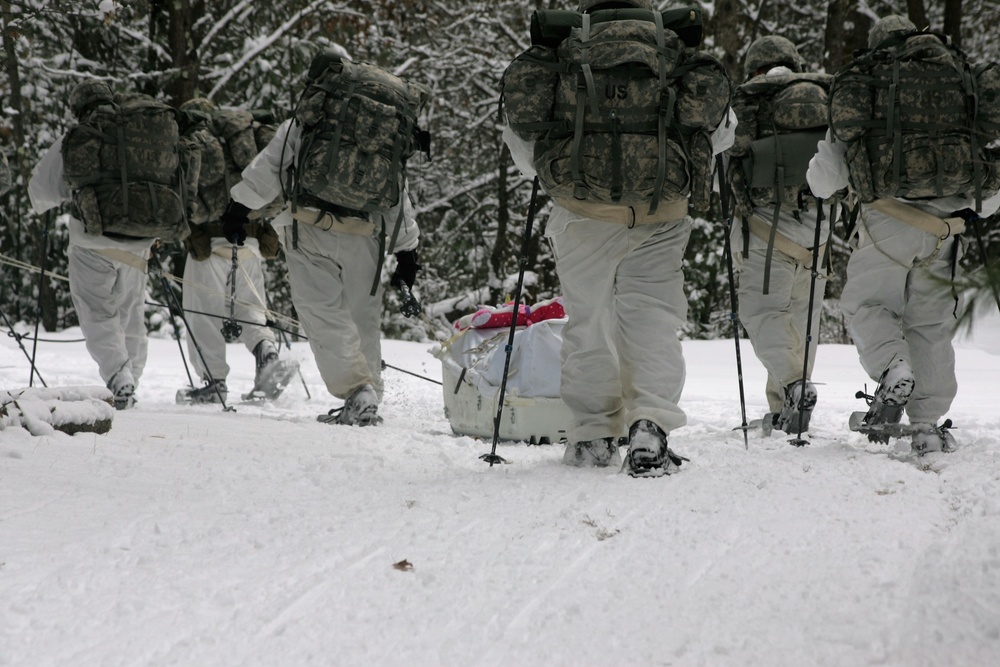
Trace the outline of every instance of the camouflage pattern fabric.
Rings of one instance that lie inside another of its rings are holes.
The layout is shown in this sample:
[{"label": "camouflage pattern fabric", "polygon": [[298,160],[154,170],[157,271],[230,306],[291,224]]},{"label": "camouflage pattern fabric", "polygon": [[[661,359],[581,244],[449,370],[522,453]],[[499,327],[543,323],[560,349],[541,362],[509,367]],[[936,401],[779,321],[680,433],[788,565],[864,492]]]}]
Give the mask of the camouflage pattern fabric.
[{"label": "camouflage pattern fabric", "polygon": [[406,162],[419,148],[417,117],[429,94],[424,88],[406,82],[373,65],[332,60],[309,85],[294,115],[303,125],[303,146],[295,172],[297,198],[302,194],[349,210],[366,213],[387,209],[400,202]]},{"label": "camouflage pattern fabric", "polygon": [[975,77],[977,97],[976,129],[983,135],[982,144],[1000,140],[1000,66],[996,63],[986,63],[975,68]]},{"label": "camouflage pattern fabric", "polygon": [[778,66],[785,66],[796,73],[802,73],[804,66],[804,62],[793,43],[786,38],[775,35],[770,35],[755,40],[748,49],[744,67],[747,80],[754,77],[759,70],[766,70]]},{"label": "camouflage pattern fabric", "polygon": [[259,152],[256,141],[253,116],[249,111],[237,110],[216,110],[205,112],[205,121],[197,125],[185,135],[192,142],[199,153],[201,161],[197,186],[197,196],[192,198],[191,215],[191,224],[201,224],[219,220],[230,199],[230,190],[241,178],[241,172]]},{"label": "camouflage pattern fabric", "polygon": [[[744,216],[749,216],[754,206],[773,207],[779,204],[797,209],[805,198],[812,198],[804,176],[809,159],[815,154],[817,142],[823,138],[828,120],[827,93],[831,79],[827,74],[801,74],[761,75],[739,86],[734,94],[733,108],[738,120],[734,144],[729,153],[728,177],[738,210]],[[784,187],[779,191],[775,180],[779,150],[785,179]]]},{"label": "camouflage pattern fabric", "polygon": [[931,198],[954,195],[977,197],[993,194],[999,185],[996,166],[985,149],[987,138],[981,135],[976,124],[974,75],[964,56],[948,45],[945,38],[936,34],[918,33],[891,36],[882,48],[867,52],[835,77],[830,96],[830,122],[835,138],[849,143],[847,155],[852,186],[862,202],[870,202],[882,197]]},{"label": "camouflage pattern fabric", "polygon": [[[691,206],[707,208],[706,185],[699,180],[711,171],[711,148],[705,158],[699,134],[709,135],[724,117],[730,100],[730,83],[720,63],[709,55],[687,50],[676,33],[664,28],[660,36],[653,20],[614,20],[596,24],[584,33],[585,28],[574,28],[554,52],[537,45],[514,61],[504,76],[504,103],[511,130],[526,140],[536,142],[534,164],[543,188],[552,197],[650,209],[651,214],[658,204],[691,197]],[[698,165],[692,152],[697,145]]]},{"label": "camouflage pattern fabric", "polygon": [[75,213],[83,222],[88,234],[143,238],[159,238],[167,242],[184,239],[189,232],[185,204],[190,171],[196,168],[182,152],[175,112],[172,108],[147,96],[132,94],[115,103],[100,104],[86,113],[84,118],[67,132],[62,149],[65,178],[72,190]]}]

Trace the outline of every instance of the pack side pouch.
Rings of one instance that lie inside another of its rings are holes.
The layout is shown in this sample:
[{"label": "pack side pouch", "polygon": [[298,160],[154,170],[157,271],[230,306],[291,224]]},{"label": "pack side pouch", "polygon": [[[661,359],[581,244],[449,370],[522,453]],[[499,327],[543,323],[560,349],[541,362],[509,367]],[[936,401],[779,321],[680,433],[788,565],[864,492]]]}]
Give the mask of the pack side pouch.
[{"label": "pack side pouch", "polygon": [[526,141],[536,141],[552,124],[556,88],[559,82],[558,63],[555,51],[551,48],[535,45],[512,61],[505,71],[502,78],[502,100],[507,122],[513,132]]},{"label": "pack side pouch", "polygon": [[699,52],[685,56],[685,63],[688,67],[678,83],[675,117],[681,126],[690,130],[703,130],[714,131],[725,116],[731,102],[732,93],[730,80],[721,62],[709,54]]},{"label": "pack side pouch", "polygon": [[856,71],[848,70],[835,76],[829,96],[829,125],[834,137],[839,140],[849,142],[859,140],[872,125],[875,91],[870,85],[871,77]]},{"label": "pack side pouch", "polygon": [[240,171],[248,165],[258,153],[253,127],[253,115],[247,111],[225,111],[217,114],[215,118],[215,128],[217,132],[224,140],[229,151],[230,156],[235,165]]},{"label": "pack side pouch", "polygon": [[86,186],[73,191],[72,198],[72,206],[75,216],[83,222],[87,234],[93,236],[99,236],[103,234],[103,221],[95,187],[90,186]]}]

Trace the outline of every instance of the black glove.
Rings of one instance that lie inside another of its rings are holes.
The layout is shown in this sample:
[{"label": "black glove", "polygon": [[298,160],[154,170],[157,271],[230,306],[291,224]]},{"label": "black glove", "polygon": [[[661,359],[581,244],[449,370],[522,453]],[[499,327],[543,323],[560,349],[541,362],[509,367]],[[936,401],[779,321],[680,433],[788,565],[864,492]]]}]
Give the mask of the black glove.
[{"label": "black glove", "polygon": [[223,234],[229,242],[242,246],[247,237],[247,233],[245,227],[248,221],[249,208],[231,199],[221,218],[222,228]]},{"label": "black glove", "polygon": [[417,272],[422,268],[418,261],[418,257],[415,250],[395,252],[397,263],[395,270],[391,276],[390,283],[393,287],[400,288],[404,283],[408,288],[412,288],[415,282]]}]

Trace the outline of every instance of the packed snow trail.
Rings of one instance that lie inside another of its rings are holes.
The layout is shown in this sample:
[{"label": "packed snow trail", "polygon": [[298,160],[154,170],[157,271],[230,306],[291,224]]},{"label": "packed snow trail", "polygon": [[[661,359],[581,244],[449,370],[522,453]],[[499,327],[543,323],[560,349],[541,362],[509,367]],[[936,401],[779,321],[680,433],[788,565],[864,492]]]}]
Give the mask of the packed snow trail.
[{"label": "packed snow trail", "polygon": [[[365,429],[318,424],[314,415],[337,405],[325,392],[306,345],[293,346],[312,396],[294,382],[274,404],[240,405],[233,414],[214,406],[177,406],[172,397],[187,382],[173,340],[151,340],[150,366],[140,385],[138,409],[117,413],[110,434],[34,437],[21,430],[0,430],[0,666],[83,665],[574,665],[585,664],[707,666],[748,665],[994,665],[1000,652],[1000,418],[994,409],[1000,358],[971,347],[959,349],[960,394],[951,413],[960,450],[913,460],[902,445],[879,446],[846,428],[864,378],[853,347],[821,345],[814,378],[820,393],[807,448],[792,448],[780,432],[766,439],[751,433],[749,451],[732,427],[740,419],[731,341],[686,342],[688,426],[671,434],[671,447],[692,460],[667,479],[636,479],[604,469],[578,469],[561,465],[562,447],[501,443],[497,452],[511,463],[490,467],[479,459],[492,442],[453,435],[442,410],[442,387],[387,368],[383,426]],[[40,345],[38,364],[51,385],[92,385],[95,372],[82,344]],[[385,341],[386,362],[440,380],[438,363],[421,344]],[[3,340],[2,387],[22,387],[29,371],[13,340]],[[749,415],[764,414],[763,369],[744,354]],[[253,384],[253,358],[234,345],[229,383],[233,393]],[[406,559],[412,571],[392,567]]]}]

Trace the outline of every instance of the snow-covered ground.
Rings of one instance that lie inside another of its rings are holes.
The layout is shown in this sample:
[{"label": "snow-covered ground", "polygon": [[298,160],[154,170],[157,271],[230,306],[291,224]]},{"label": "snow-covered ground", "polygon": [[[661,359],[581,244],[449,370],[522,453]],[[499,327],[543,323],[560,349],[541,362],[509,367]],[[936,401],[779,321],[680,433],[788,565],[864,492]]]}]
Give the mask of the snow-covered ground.
[{"label": "snow-covered ground", "polygon": [[[187,382],[177,347],[172,340],[154,339],[136,410],[116,413],[111,433],[33,437],[21,429],[0,430],[0,664],[5,667],[179,665],[418,665],[993,666],[1000,662],[1000,327],[995,317],[979,324],[976,342],[962,342],[958,355],[960,392],[951,414],[960,451],[911,461],[905,444],[881,447],[846,429],[848,413],[864,406],[853,394],[867,382],[852,347],[821,345],[815,370],[821,397],[808,448],[792,448],[782,436],[744,440],[730,429],[741,421],[732,341],[685,342],[689,376],[683,402],[690,425],[671,434],[672,447],[692,460],[676,476],[651,480],[560,465],[562,446],[500,445],[508,464],[491,467],[479,459],[492,443],[453,435],[443,412],[442,388],[389,368],[382,427],[363,429],[318,424],[315,415],[339,404],[325,393],[307,345],[294,345],[312,400],[297,379],[272,406],[237,405],[237,412],[174,405],[174,393]],[[101,383],[82,343],[39,343],[37,365],[50,387]],[[440,363],[420,344],[385,341],[386,362],[431,378],[440,378]],[[27,386],[29,364],[10,337],[0,339],[0,390]],[[742,345],[750,418],[764,412],[763,373],[746,340]],[[235,398],[252,384],[252,356],[233,344],[229,382]],[[45,337],[78,339],[79,329]]]}]

